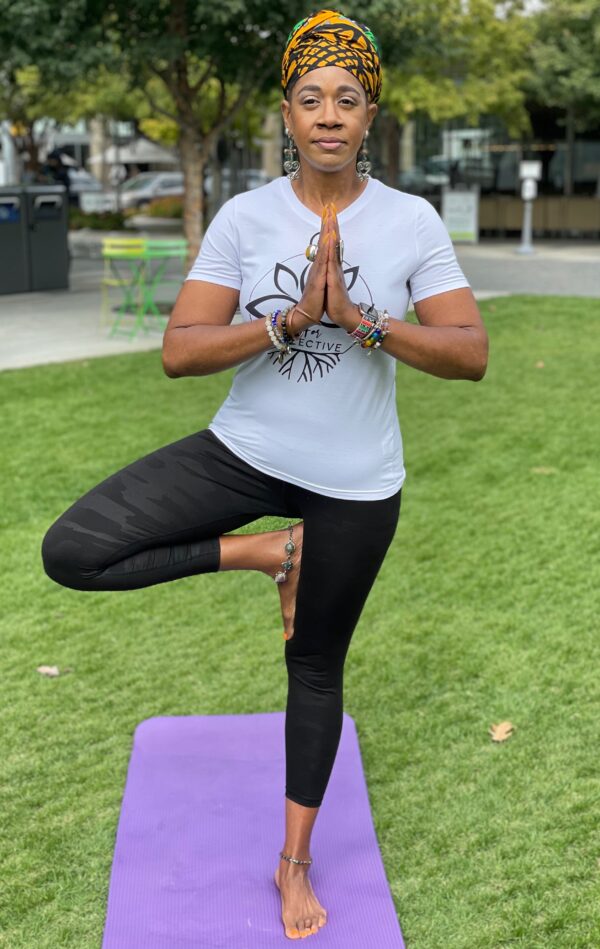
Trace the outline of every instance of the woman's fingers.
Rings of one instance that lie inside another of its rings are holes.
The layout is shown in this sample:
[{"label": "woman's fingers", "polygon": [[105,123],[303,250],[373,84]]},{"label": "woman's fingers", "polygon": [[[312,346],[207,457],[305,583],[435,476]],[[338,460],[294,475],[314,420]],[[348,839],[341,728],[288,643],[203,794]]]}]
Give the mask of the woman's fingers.
[{"label": "woman's fingers", "polygon": [[330,208],[330,217],[332,224],[332,226],[336,236],[336,241],[340,242],[340,235],[339,224],[335,207],[335,206],[332,202]]},{"label": "woman's fingers", "polygon": [[325,205],[323,209],[321,220],[321,227],[320,238],[323,238],[327,233],[330,225],[329,224],[330,217],[329,210],[329,206]]},{"label": "woman's fingers", "polygon": [[329,206],[326,205],[323,212],[323,225],[319,243],[319,250],[317,255],[317,259],[321,265],[322,269],[326,269],[329,255],[329,246],[330,242],[329,237],[331,233],[331,221],[330,217]]}]

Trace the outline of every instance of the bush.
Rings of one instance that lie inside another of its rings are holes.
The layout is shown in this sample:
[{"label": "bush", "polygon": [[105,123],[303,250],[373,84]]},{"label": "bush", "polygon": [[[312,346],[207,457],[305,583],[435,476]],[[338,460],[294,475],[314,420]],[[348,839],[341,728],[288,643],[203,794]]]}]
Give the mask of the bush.
[{"label": "bush", "polygon": [[149,202],[142,212],[152,217],[165,218],[174,218],[183,219],[183,196],[167,196],[169,197],[156,198]]},{"label": "bush", "polygon": [[77,207],[71,207],[69,210],[69,228],[73,230],[83,228],[90,228],[96,230],[124,230],[124,215],[120,212],[96,212],[86,213],[82,211]]}]

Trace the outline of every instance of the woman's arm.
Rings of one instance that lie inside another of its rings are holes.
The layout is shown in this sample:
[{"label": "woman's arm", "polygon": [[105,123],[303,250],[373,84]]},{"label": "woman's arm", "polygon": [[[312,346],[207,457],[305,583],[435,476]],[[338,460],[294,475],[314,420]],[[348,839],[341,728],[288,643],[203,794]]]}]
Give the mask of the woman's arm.
[{"label": "woman's arm", "polygon": [[[485,376],[488,354],[488,338],[471,287],[463,287],[427,296],[413,304],[420,325],[390,319],[389,330],[381,344],[381,348],[409,366],[445,379],[469,379],[477,382]],[[333,321],[351,333],[360,323],[358,307],[350,301],[341,265],[334,250],[336,241],[341,240],[336,213],[331,209],[330,229],[328,234],[327,313]],[[425,278],[425,284],[449,278],[464,277],[456,261],[448,233],[437,213],[427,202],[423,201],[422,209],[426,211],[432,236],[430,243],[423,248],[423,261],[419,270],[420,279]],[[381,300],[374,305],[381,309]]]},{"label": "woman's arm", "polygon": [[[179,293],[163,338],[162,357],[164,371],[168,377],[207,375],[238,365],[255,355],[273,348],[273,344],[263,319],[230,326],[239,302],[239,289],[204,280],[188,279],[184,283]],[[322,240],[320,249],[310,269],[299,305],[308,314],[308,318],[296,309],[289,317],[288,331],[295,337],[315,321],[309,314],[320,314],[323,310],[327,271],[328,250],[326,242]],[[320,235],[325,233],[326,219],[323,215]],[[277,318],[277,328],[280,333],[282,316]]]},{"label": "woman's arm", "polygon": [[381,346],[394,357],[416,369],[447,379],[467,379],[479,382],[484,376],[487,368],[488,354],[488,337],[471,289],[467,287],[448,291],[430,296],[414,304],[414,309],[420,325],[394,320],[390,320],[390,329]]},{"label": "woman's arm", "polygon": [[273,346],[262,319],[230,326],[239,302],[239,291],[233,288],[199,280],[187,280],[183,285],[179,293],[163,338],[162,353],[162,363],[165,374],[171,378],[206,375],[218,372],[239,364],[261,352],[265,352]]},{"label": "woman's arm", "polygon": [[[415,311],[420,325],[390,319],[389,330],[380,347],[403,363],[441,378],[480,381],[486,373],[488,354],[488,337],[471,288],[459,288],[430,296],[414,304]],[[353,313],[354,325],[358,323],[356,306]],[[375,353],[369,358],[377,358]]]}]

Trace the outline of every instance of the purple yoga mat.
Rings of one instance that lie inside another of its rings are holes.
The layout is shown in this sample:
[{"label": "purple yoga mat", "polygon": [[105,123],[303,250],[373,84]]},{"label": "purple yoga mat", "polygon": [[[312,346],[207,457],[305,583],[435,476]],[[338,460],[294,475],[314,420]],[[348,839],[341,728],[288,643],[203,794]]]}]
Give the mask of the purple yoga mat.
[{"label": "purple yoga mat", "polygon": [[[102,949],[264,949],[300,941],[286,938],[281,917],[281,901],[273,876],[284,841],[285,771],[284,712],[241,715],[156,717],[141,722],[136,728],[118,827]],[[342,736],[333,770],[312,834],[310,877],[316,894],[328,912],[328,923],[306,941],[323,949],[405,949],[373,826],[354,719],[344,713]]]}]

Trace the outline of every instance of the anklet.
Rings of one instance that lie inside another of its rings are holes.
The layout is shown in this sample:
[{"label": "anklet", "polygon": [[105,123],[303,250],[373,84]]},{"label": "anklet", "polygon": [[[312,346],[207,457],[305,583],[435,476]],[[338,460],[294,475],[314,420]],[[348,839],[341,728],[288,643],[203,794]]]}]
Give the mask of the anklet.
[{"label": "anklet", "polygon": [[[294,564],[289,558],[281,564],[283,571],[278,571],[274,578],[275,582],[278,583],[284,582],[287,578],[287,574]],[[296,546],[292,539],[293,526],[288,524],[288,529],[290,533],[289,539],[285,546],[285,550],[288,555],[290,555],[295,551]]]},{"label": "anklet", "polygon": [[312,864],[312,857],[307,860],[302,860],[286,855],[282,852],[280,852],[280,857],[290,862],[297,864]]}]

